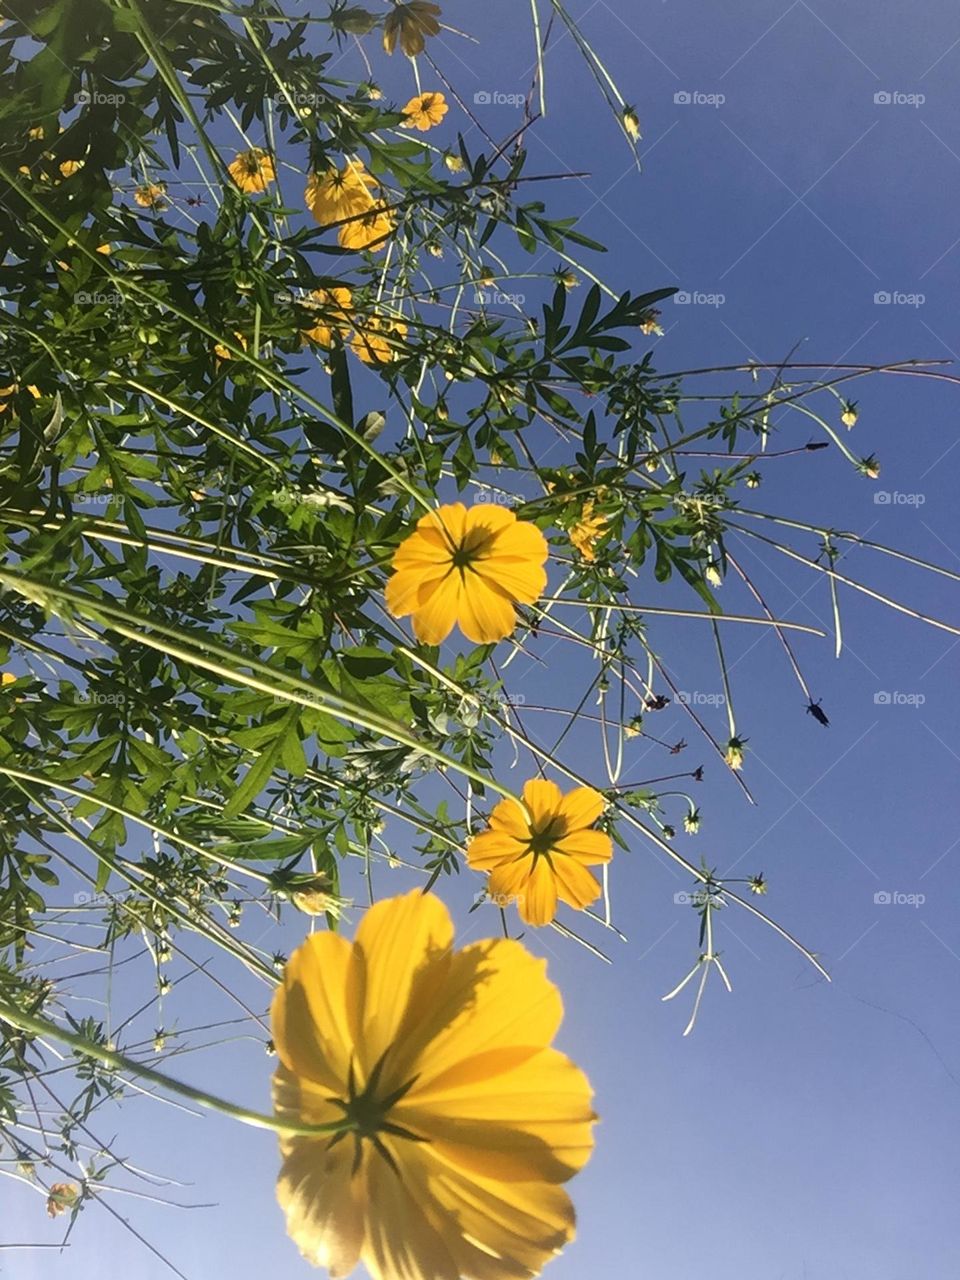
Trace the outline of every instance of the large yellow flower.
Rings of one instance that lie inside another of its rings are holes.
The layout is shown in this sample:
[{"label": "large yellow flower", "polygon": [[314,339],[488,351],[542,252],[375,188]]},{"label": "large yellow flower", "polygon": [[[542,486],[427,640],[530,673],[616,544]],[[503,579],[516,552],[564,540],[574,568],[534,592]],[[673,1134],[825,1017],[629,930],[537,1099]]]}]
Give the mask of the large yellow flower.
[{"label": "large yellow flower", "polygon": [[546,976],[545,962],[531,956],[519,942],[502,939],[481,941],[454,952],[452,922],[440,899],[415,891],[369,908],[352,944],[332,932],[313,933],[289,960],[272,1008],[272,1033],[281,1064],[273,1083],[276,1115],[306,1125],[346,1122],[344,1132],[331,1136],[284,1138],[278,1193],[290,1234],[308,1261],[344,1278],[361,1262],[376,1280],[528,1280],[574,1236],[574,1210],[562,1185],[588,1160],[593,1144],[590,1082],[572,1062],[550,1046],[563,1016],[561,996]]},{"label": "large yellow flower", "polygon": [[476,643],[496,642],[510,634],[516,625],[515,604],[536,602],[546,584],[547,540],[533,523],[518,520],[513,510],[492,504],[478,504],[468,509],[461,503],[445,505],[419,519],[416,530],[400,544],[393,558],[394,574],[386,586],[386,606],[396,618],[412,614],[414,632],[421,643],[438,644],[458,625],[465,636]]},{"label": "large yellow flower", "polygon": [[372,246],[379,247],[394,228],[394,215],[373,197],[378,183],[359,161],[348,161],[342,170],[334,167],[321,174],[310,174],[305,193],[305,201],[310,211],[321,226],[343,223],[338,232],[338,240],[342,248],[363,249]]},{"label": "large yellow flower", "polygon": [[387,54],[393,54],[398,40],[403,53],[411,58],[423,52],[426,36],[436,36],[441,28],[437,19],[441,12],[440,6],[423,0],[410,0],[409,3],[396,4],[384,23],[383,43]]},{"label": "large yellow flower", "polygon": [[612,856],[612,841],[608,834],[592,829],[604,809],[604,798],[594,789],[580,786],[564,796],[555,783],[537,778],[524,783],[523,805],[506,798],[492,810],[489,829],[472,838],[467,849],[467,862],[471,868],[489,872],[488,894],[503,905],[515,901],[522,919],[529,924],[542,927],[554,919],[558,899],[580,910],[598,898],[602,889],[587,867],[608,862]]},{"label": "large yellow flower", "polygon": [[402,110],[407,119],[403,125],[424,132],[441,123],[448,110],[444,94],[438,91],[420,93],[411,99]]},{"label": "large yellow flower", "polygon": [[234,160],[228,167],[228,171],[240,190],[246,193],[262,193],[276,177],[274,162],[270,155],[258,147],[237,154]]}]

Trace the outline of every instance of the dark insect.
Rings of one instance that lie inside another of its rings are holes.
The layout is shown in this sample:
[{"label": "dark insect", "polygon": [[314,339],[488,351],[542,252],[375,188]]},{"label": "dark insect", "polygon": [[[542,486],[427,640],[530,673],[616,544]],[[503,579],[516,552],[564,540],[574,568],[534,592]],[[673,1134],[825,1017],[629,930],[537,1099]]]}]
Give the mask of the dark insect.
[{"label": "dark insect", "polygon": [[698,782],[702,782],[703,778],[703,766],[700,766],[692,772],[691,776],[694,780]]},{"label": "dark insect", "polygon": [[644,706],[647,711],[658,711],[667,707],[671,700],[663,695],[657,695],[650,693],[644,698]]},{"label": "dark insect", "polygon": [[681,739],[675,744],[669,748],[670,754],[674,755],[678,754],[686,748],[687,744],[685,739]]},{"label": "dark insect", "polygon": [[829,719],[820,706],[822,699],[815,702],[812,700],[806,708],[807,713],[813,715],[818,722],[825,727],[829,727],[830,723]]},{"label": "dark insect", "polygon": [[186,199],[187,206],[198,207],[203,204],[203,196],[191,196]]}]

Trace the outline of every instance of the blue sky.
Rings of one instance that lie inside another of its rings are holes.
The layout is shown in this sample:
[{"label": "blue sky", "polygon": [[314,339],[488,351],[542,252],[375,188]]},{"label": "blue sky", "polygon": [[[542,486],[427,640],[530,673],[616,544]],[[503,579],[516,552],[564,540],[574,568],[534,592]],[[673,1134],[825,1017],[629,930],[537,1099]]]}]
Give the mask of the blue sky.
[{"label": "blue sky", "polygon": [[[535,938],[566,998],[561,1044],[586,1068],[597,1090],[598,1151],[571,1188],[580,1214],[580,1240],[545,1272],[553,1280],[610,1274],[692,1280],[948,1280],[960,1267],[956,1230],[960,945],[955,927],[960,699],[955,638],[844,593],[845,651],[835,663],[830,640],[796,642],[807,680],[833,722],[825,731],[810,716],[772,635],[731,634],[739,720],[750,741],[747,776],[758,802],[754,808],[700,747],[674,704],[655,721],[658,737],[691,739],[682,767],[709,764],[697,797],[705,819],[699,837],[677,837],[682,853],[742,876],[762,869],[772,887],[764,906],[824,959],[832,985],[758,923],[726,910],[717,937],[735,988],[730,996],[712,979],[695,1033],[682,1039],[691,993],[660,1003],[696,958],[695,916],[673,898],[689,884],[638,843],[615,867],[616,919],[630,941],[611,947],[611,967],[549,934]],[[549,191],[555,211],[585,214],[584,229],[610,247],[589,265],[618,289],[672,286],[724,302],[666,303],[653,361],[662,371],[785,356],[801,340],[796,358],[826,363],[956,357],[960,135],[957,124],[960,15],[947,3],[649,3],[576,0],[570,6],[640,115],[645,141],[639,175],[568,38],[547,54],[547,118],[528,134],[532,171],[590,171]],[[884,464],[878,483],[859,478],[831,451],[769,467],[755,507],[850,528],[958,571],[958,391],[948,384],[888,377],[857,385],[861,416],[850,443]],[[312,1273],[287,1240],[272,1197],[277,1161],[271,1136],[136,1100],[113,1123],[130,1158],[193,1183],[170,1198],[218,1205],[184,1213],[116,1199],[112,1203],[190,1275],[305,1277]],[[444,35],[435,56],[465,94],[527,90],[531,48],[515,0],[485,0],[483,7],[448,2],[445,18],[479,35],[479,47]],[[0,1254],[0,1272],[19,1280],[90,1273],[151,1279],[168,1273],[102,1212],[83,1215],[68,1254]],[[780,617],[830,628],[829,592],[819,577],[737,538],[730,544]],[[955,585],[858,550],[840,567],[926,612],[960,622]],[[262,1106],[269,1063],[248,1039],[177,1063],[181,1076]],[[654,631],[680,689],[710,694],[718,685],[707,635],[673,622]],[[38,1200],[6,1182],[0,1238],[58,1239],[38,1215]],[[554,699],[567,671],[515,667],[527,702]],[[624,773],[638,779],[670,771],[670,758],[635,740]],[[494,136],[505,136],[517,120],[513,107],[478,106]],[[188,982],[174,1016],[187,1026],[204,1005]],[[401,102],[413,86],[395,58],[384,87]],[[595,744],[578,740],[568,759],[585,773],[595,769]],[[817,438],[814,423],[789,419],[781,444]],[[923,896],[921,904],[875,902],[875,894]],[[748,604],[731,581],[723,590],[733,610]],[[448,898],[464,907],[473,885],[462,882]]]}]

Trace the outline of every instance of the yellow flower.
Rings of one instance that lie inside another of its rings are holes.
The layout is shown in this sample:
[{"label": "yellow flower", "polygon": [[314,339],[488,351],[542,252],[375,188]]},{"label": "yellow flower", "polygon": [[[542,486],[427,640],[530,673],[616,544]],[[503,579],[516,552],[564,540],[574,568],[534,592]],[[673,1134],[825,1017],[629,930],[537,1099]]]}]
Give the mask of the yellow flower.
[{"label": "yellow flower", "polygon": [[409,3],[397,4],[385,20],[383,38],[384,49],[389,54],[393,53],[399,40],[402,52],[410,58],[423,52],[426,36],[436,36],[441,28],[437,19],[441,12],[440,6],[423,0],[410,0]]},{"label": "yellow flower", "polygon": [[357,331],[350,345],[355,354],[365,363],[372,365],[388,363],[399,355],[395,339],[403,340],[408,332],[407,325],[401,321],[388,317],[372,316],[357,324]]},{"label": "yellow flower", "polygon": [[635,142],[639,140],[641,136],[641,130],[639,118],[635,109],[631,106],[624,106],[621,116],[622,124],[630,139]]},{"label": "yellow flower", "polygon": [[167,204],[166,196],[167,188],[164,182],[142,184],[137,187],[134,193],[134,201],[142,207],[162,210]]},{"label": "yellow flower", "polygon": [[742,769],[744,754],[744,745],[745,741],[734,736],[729,739],[725,756],[725,761],[732,770],[738,771]]},{"label": "yellow flower", "polygon": [[444,94],[438,91],[419,94],[411,99],[402,110],[408,118],[404,126],[424,132],[441,123],[448,110]]},{"label": "yellow flower", "polygon": [[[214,347],[214,354],[221,360],[230,360],[234,359],[234,355],[226,345],[222,343],[217,343]],[[247,349],[247,341],[245,337],[242,333],[235,331],[234,338],[244,351]]]},{"label": "yellow flower", "polygon": [[601,887],[586,867],[608,862],[612,856],[612,841],[609,835],[592,829],[604,809],[604,798],[594,789],[582,786],[563,796],[556,783],[536,778],[525,783],[523,790],[523,807],[513,799],[502,800],[491,813],[489,829],[472,838],[467,848],[467,864],[474,869],[489,872],[487,894],[498,902],[516,902],[520,916],[526,923],[537,926],[548,925],[555,916],[558,898],[579,911],[600,897]]},{"label": "yellow flower", "polygon": [[560,994],[546,976],[546,965],[513,939],[484,940],[455,951],[450,915],[437,897],[416,891],[370,907],[351,942],[332,932],[315,932],[290,958],[272,1006],[272,1033],[280,1063],[274,1078],[275,1114],[294,1123],[343,1126],[333,1135],[283,1137],[278,1193],[290,1235],[308,1261],[344,1278],[362,1263],[374,1280],[437,1280],[470,1275],[478,1280],[518,1280],[534,1276],[574,1235],[574,1208],[563,1186],[588,1160],[593,1146],[590,1084],[583,1072],[551,1045],[564,1013]]},{"label": "yellow flower", "polygon": [[372,193],[377,187],[377,182],[358,161],[348,161],[343,170],[334,167],[322,174],[310,174],[305,193],[305,201],[310,211],[320,226],[344,223],[339,229],[338,238],[341,247],[349,249],[364,249],[388,236],[394,228],[394,217],[382,204],[378,204]]},{"label": "yellow flower", "polygon": [[412,614],[414,632],[421,643],[440,644],[457,624],[465,636],[476,643],[491,643],[507,637],[516,626],[515,603],[533,604],[543,592],[547,578],[544,566],[549,552],[545,537],[533,523],[519,520],[511,509],[491,504],[476,504],[469,509],[457,502],[421,517],[414,531],[399,546],[393,558],[394,574],[386,585],[386,607],[396,618]]},{"label": "yellow flower", "polygon": [[704,574],[706,581],[715,588],[720,588],[723,584],[723,578],[716,563],[711,561],[705,566]]},{"label": "yellow flower", "polygon": [[78,1202],[80,1195],[80,1188],[75,1183],[55,1183],[50,1186],[47,1202],[47,1213],[50,1218],[55,1218],[73,1208]]},{"label": "yellow flower", "polygon": [[60,163],[59,170],[63,178],[69,178],[79,171],[84,166],[85,160],[67,160]]},{"label": "yellow flower", "polygon": [[4,687],[17,681],[18,677],[12,673],[5,671],[0,674],[0,687]]},{"label": "yellow flower", "polygon": [[640,319],[639,326],[640,330],[643,334],[648,336],[652,335],[663,336],[664,331],[659,322],[661,312],[655,308],[651,308],[644,312]]},{"label": "yellow flower", "polygon": [[348,314],[352,305],[352,292],[348,287],[335,286],[329,289],[313,290],[310,295],[311,303],[324,312],[324,316],[311,328],[302,331],[303,336],[325,347],[333,346],[334,335],[339,334],[342,338],[349,330]]},{"label": "yellow flower", "polygon": [[594,562],[596,557],[595,543],[602,536],[607,524],[606,516],[593,516],[594,504],[593,500],[589,500],[584,503],[580,520],[569,529],[568,534],[571,543],[586,562]]},{"label": "yellow flower", "polygon": [[859,416],[856,402],[843,401],[843,411],[841,415],[841,421],[849,430],[855,426]]},{"label": "yellow flower", "polygon": [[269,183],[273,182],[276,176],[273,158],[259,147],[239,153],[228,167],[228,171],[240,190],[246,193],[259,193],[265,191]]},{"label": "yellow flower", "polygon": [[455,173],[462,172],[465,167],[463,159],[458,155],[448,152],[444,154],[444,161],[445,165],[449,171]]}]

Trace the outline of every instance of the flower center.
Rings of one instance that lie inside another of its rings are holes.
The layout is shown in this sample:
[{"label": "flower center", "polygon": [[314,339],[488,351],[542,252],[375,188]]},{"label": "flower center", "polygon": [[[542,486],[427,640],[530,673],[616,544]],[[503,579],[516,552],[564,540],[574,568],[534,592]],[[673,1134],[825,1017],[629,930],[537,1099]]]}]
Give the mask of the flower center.
[{"label": "flower center", "polygon": [[536,857],[548,854],[564,834],[565,830],[563,821],[559,818],[551,817],[543,827],[531,829],[529,845],[530,852]]}]

